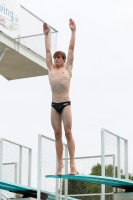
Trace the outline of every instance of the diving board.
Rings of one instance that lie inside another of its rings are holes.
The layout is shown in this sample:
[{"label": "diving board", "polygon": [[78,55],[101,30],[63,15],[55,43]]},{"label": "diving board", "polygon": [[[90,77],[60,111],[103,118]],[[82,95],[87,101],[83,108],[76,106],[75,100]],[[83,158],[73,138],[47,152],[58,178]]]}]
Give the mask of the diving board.
[{"label": "diving board", "polygon": [[[15,193],[22,194],[23,194],[24,199],[25,198],[30,197],[37,198],[37,189],[34,188],[21,185],[7,182],[2,180],[0,180],[0,189]],[[48,192],[42,191],[41,191],[41,199],[47,199],[48,195]]]},{"label": "diving board", "polygon": [[61,176],[53,175],[46,175],[46,178],[59,178],[71,180],[76,180],[80,181],[96,183],[98,184],[102,184],[114,187],[125,189],[126,192],[133,192],[133,181],[130,180],[110,177],[97,176],[93,175],[81,175],[77,174],[75,175],[71,175],[67,174],[69,175],[59,175]]},{"label": "diving board", "polygon": [[[32,198],[37,198],[37,189],[35,188],[30,187],[21,185],[19,184],[11,183],[1,180],[0,181],[0,189],[15,193],[20,194],[24,195],[23,196],[23,198],[34,197]],[[47,200],[54,199],[56,194],[54,193],[42,190],[41,191],[41,199],[43,200]],[[74,198],[68,197],[68,200],[77,200]],[[66,198],[62,195],[61,194],[62,199],[64,199]]]}]

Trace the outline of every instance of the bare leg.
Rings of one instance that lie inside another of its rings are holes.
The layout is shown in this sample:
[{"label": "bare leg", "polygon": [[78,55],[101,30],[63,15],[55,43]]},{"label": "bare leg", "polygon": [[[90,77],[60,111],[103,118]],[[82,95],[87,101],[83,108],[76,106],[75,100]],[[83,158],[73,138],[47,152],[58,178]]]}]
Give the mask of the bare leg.
[{"label": "bare leg", "polygon": [[54,131],[55,137],[56,142],[55,143],[57,156],[58,164],[57,170],[56,174],[61,174],[62,169],[63,165],[62,159],[63,153],[63,149],[62,136],[62,132],[61,119],[61,115],[57,112],[56,111],[52,106],[51,109],[51,123]]},{"label": "bare leg", "polygon": [[68,148],[70,157],[70,174],[76,174],[77,172],[74,160],[75,149],[75,145],[71,130],[72,124],[71,106],[67,106],[63,109],[62,114],[61,116],[63,121],[64,126],[65,134],[67,141]]}]

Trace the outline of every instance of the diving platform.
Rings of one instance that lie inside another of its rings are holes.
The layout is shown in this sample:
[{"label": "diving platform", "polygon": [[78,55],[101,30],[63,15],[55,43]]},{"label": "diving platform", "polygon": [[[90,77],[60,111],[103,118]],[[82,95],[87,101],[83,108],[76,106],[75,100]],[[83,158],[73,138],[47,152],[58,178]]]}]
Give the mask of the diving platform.
[{"label": "diving platform", "polygon": [[46,62],[45,58],[44,58],[25,46],[19,42],[10,37],[3,32],[0,32],[0,74],[6,78],[8,80],[12,80],[26,78],[40,76],[47,75],[48,73]]},{"label": "diving platform", "polygon": [[125,179],[115,178],[111,177],[107,177],[91,175],[81,175],[77,174],[75,175],[71,175],[67,174],[69,175],[59,175],[61,176],[53,175],[46,175],[46,178],[59,178],[71,180],[88,182],[100,184],[104,184],[105,185],[114,187],[119,188],[125,189],[125,192],[133,192],[133,181]]},{"label": "diving platform", "polygon": [[[30,197],[38,199],[37,198],[37,189],[35,188],[30,187],[21,185],[19,184],[10,183],[2,180],[0,180],[0,189],[3,190],[4,190],[18,194],[22,194],[24,196],[21,198],[28,198]],[[40,192],[40,199],[43,200],[48,200],[55,199],[56,194],[54,193],[42,190]],[[68,200],[77,200],[74,198],[68,197]],[[61,195],[62,199],[65,199],[65,196]]]},{"label": "diving platform", "polygon": [[[46,62],[46,56],[44,38],[43,27],[43,23],[44,21],[21,5],[19,5],[20,7],[21,19],[20,28],[19,32],[12,31],[7,29],[1,22],[0,25],[0,74],[8,80],[22,79],[25,78],[35,77],[47,75],[48,73]],[[49,38],[50,36],[51,49],[52,53],[56,51],[56,39],[57,33],[58,31],[49,25],[50,29]]]},{"label": "diving platform", "polygon": [[[0,189],[15,193],[20,194],[24,195],[23,196],[23,198],[29,198],[27,197],[37,198],[37,189],[30,187],[17,184],[6,182],[7,181],[0,180]],[[44,191],[41,191],[41,200],[42,198],[44,200],[48,198],[48,193]]]}]

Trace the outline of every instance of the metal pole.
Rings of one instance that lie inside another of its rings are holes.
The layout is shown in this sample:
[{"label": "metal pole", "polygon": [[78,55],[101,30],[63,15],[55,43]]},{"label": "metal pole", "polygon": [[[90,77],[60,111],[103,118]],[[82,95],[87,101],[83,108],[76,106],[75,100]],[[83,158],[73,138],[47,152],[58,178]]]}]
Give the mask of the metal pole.
[{"label": "metal pole", "polygon": [[126,139],[125,144],[125,179],[129,179],[128,172],[128,141]]},{"label": "metal pole", "polygon": [[42,199],[40,198],[41,196],[41,167],[42,161],[41,157],[42,153],[42,135],[39,134],[38,137],[38,159],[37,174],[37,200],[38,200]]},{"label": "metal pole", "polygon": [[[57,50],[57,32],[56,34],[55,32],[56,36],[55,42],[56,40],[55,45],[55,53]],[[51,33],[52,33],[52,32],[51,31]]]},{"label": "metal pole", "polygon": [[22,146],[20,146],[19,159],[19,184],[22,184]]},{"label": "metal pole", "polygon": [[18,163],[16,163],[15,166],[15,183],[18,183],[18,176],[16,175],[18,175],[17,171],[18,173]]},{"label": "metal pole", "polygon": [[126,140],[125,138],[121,137],[118,135],[107,130],[105,128],[104,131],[111,134],[112,135],[117,136],[115,137],[120,137],[121,139]]},{"label": "metal pole", "polygon": [[31,186],[31,169],[32,155],[32,151],[33,150],[29,149],[29,155],[28,168],[28,186]]},{"label": "metal pole", "polygon": [[61,200],[62,199],[61,194],[62,196],[62,183],[63,179],[61,177],[60,179],[60,194],[59,199]]},{"label": "metal pole", "polygon": [[120,137],[118,135],[117,140],[117,177],[120,178],[121,177],[120,168]]},{"label": "metal pole", "polygon": [[[1,139],[0,142],[0,179],[2,179],[2,170],[3,156],[3,139]],[[0,189],[0,200],[2,199],[2,193]]]},{"label": "metal pole", "polygon": [[[105,135],[104,128],[102,128],[101,131],[101,175],[104,176],[105,176]],[[101,187],[101,200],[105,200],[105,185],[102,184]]]},{"label": "metal pole", "polygon": [[5,141],[16,145],[21,146],[24,148],[29,149],[29,147],[23,145],[12,141],[4,138],[2,138],[4,142]]},{"label": "metal pole", "polygon": [[[66,180],[63,180],[65,184],[65,200],[69,199],[68,198],[68,179],[64,179]],[[65,174],[68,174],[68,161],[69,160],[65,159]],[[66,144],[65,147],[65,158],[68,158],[68,148]]]},{"label": "metal pole", "polygon": [[[55,190],[56,196],[56,200],[58,200],[58,193],[59,183],[59,179],[56,179],[56,192]],[[58,165],[57,160],[57,156],[56,158],[56,169]]]},{"label": "metal pole", "polygon": [[113,155],[113,177],[115,177],[115,155]]},{"label": "metal pole", "polygon": [[[113,177],[115,178],[116,177],[115,166],[115,155],[113,155]],[[113,190],[114,194],[116,192],[116,188],[114,186]]]}]

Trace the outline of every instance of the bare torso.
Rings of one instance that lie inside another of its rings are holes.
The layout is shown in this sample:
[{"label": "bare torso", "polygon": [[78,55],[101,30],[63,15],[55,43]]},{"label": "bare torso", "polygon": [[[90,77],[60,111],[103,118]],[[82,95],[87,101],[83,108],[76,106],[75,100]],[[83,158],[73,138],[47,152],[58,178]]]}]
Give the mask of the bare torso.
[{"label": "bare torso", "polygon": [[70,101],[69,93],[70,87],[70,82],[72,74],[71,75],[71,71],[66,65],[62,66],[64,67],[58,68],[54,66],[53,65],[49,71],[48,75],[51,88],[52,94],[52,102],[58,103],[63,102]]}]

